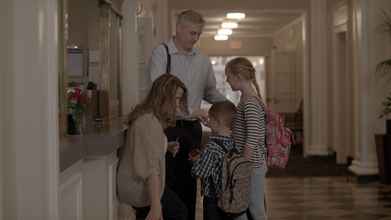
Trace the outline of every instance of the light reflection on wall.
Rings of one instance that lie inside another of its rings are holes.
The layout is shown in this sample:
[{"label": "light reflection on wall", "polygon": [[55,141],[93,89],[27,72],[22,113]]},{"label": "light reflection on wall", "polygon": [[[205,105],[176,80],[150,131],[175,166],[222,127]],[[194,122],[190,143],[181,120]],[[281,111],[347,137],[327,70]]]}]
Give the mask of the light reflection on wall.
[{"label": "light reflection on wall", "polygon": [[[216,56],[214,57],[210,57],[211,62],[215,73],[216,81],[216,85],[217,89],[231,101],[236,105],[240,102],[240,92],[234,92],[226,81],[225,72],[224,73],[226,63],[232,59],[236,57],[234,56],[225,57],[221,56]],[[251,61],[256,71],[256,76],[258,85],[262,96],[265,97],[265,76],[264,57],[258,56],[249,56],[245,57]],[[211,105],[206,102],[202,102],[202,108],[208,109]]]}]

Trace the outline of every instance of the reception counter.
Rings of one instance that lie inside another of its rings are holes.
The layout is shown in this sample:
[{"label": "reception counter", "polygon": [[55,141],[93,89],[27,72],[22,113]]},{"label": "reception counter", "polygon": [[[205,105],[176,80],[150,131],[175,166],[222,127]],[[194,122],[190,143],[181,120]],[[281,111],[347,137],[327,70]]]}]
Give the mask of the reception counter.
[{"label": "reception counter", "polygon": [[121,120],[114,120],[106,125],[102,128],[95,128],[97,127],[90,128],[84,131],[82,135],[70,135],[63,137],[60,141],[60,170],[61,172],[68,168],[80,160],[85,159],[91,159],[109,155],[109,154],[114,152],[120,147],[124,144],[124,137],[127,127],[123,124]]},{"label": "reception counter", "polygon": [[116,172],[118,160],[117,155],[117,150],[125,144],[125,134],[127,127],[123,124],[121,120],[111,122],[102,128],[93,127],[84,131],[82,135],[70,135],[62,138],[60,142],[60,185],[59,189],[60,205],[59,209],[60,219],[65,219],[70,220],[74,219],[95,220],[113,220],[117,219],[117,212],[118,207],[116,193]]}]

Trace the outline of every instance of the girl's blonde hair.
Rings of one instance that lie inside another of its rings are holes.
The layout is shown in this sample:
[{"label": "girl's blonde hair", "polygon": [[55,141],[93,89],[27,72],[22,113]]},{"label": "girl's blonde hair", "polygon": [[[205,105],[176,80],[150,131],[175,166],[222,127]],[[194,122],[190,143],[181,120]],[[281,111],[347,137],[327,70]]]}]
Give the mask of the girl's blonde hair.
[{"label": "girl's blonde hair", "polygon": [[225,68],[225,71],[230,73],[236,76],[241,76],[243,79],[251,81],[256,90],[257,94],[260,98],[262,98],[259,86],[256,80],[255,71],[256,73],[255,69],[252,64],[247,58],[242,57],[238,57],[233,59],[228,62]]},{"label": "girl's blonde hair", "polygon": [[166,73],[157,78],[153,83],[151,88],[147,96],[142,103],[138,104],[134,109],[129,115],[128,120],[129,125],[136,120],[140,116],[147,113],[153,113],[159,120],[163,127],[171,126],[175,126],[176,106],[176,93],[178,88],[182,88],[184,92],[180,102],[181,104],[180,108],[183,112],[187,112],[187,91],[185,86],[183,82],[179,80],[176,76]]}]

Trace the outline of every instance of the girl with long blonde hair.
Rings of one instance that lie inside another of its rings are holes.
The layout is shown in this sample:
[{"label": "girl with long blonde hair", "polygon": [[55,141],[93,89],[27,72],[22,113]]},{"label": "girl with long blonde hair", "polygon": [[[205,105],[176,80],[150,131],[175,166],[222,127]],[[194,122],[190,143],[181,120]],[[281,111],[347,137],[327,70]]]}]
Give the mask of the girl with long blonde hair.
[{"label": "girl with long blonde hair", "polygon": [[237,107],[237,112],[234,117],[232,135],[237,145],[242,148],[244,156],[253,164],[253,168],[251,176],[251,181],[249,211],[251,219],[258,220],[262,220],[266,219],[265,200],[265,194],[264,190],[265,186],[265,176],[267,171],[266,158],[267,151],[265,146],[266,128],[265,112],[259,87],[256,81],[255,70],[251,62],[247,58],[239,57],[228,62],[225,68],[225,73],[232,90],[241,92],[240,102]]}]

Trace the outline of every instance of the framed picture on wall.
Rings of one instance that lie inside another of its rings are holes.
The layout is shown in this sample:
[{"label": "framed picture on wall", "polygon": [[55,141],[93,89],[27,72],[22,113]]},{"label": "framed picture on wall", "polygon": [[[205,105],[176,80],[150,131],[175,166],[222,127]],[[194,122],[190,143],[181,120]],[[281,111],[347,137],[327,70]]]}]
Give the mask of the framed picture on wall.
[{"label": "framed picture on wall", "polygon": [[69,82],[72,82],[83,83],[88,75],[87,60],[87,54],[84,49],[76,48],[68,48],[67,50],[67,54],[66,71],[68,78]]}]

